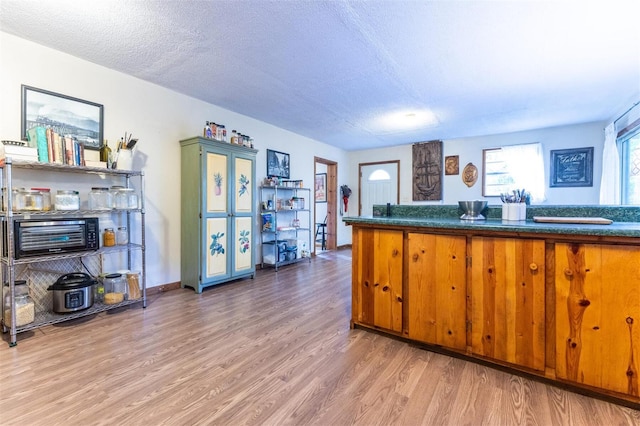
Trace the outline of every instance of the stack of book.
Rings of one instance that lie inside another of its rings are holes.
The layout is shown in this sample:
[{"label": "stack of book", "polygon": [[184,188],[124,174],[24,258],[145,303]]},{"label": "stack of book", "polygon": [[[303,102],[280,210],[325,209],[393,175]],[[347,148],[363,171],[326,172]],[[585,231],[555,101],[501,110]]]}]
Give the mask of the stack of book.
[{"label": "stack of book", "polygon": [[73,165],[85,165],[84,154],[84,144],[76,140],[69,136],[61,135],[56,132],[50,127],[37,126],[32,128],[27,131],[29,146],[37,148],[37,161],[44,162]]},{"label": "stack of book", "polygon": [[28,146],[25,142],[21,141],[10,141],[4,140],[0,142],[4,145],[5,157],[10,157],[14,160],[31,161],[38,161],[38,155],[37,148]]}]

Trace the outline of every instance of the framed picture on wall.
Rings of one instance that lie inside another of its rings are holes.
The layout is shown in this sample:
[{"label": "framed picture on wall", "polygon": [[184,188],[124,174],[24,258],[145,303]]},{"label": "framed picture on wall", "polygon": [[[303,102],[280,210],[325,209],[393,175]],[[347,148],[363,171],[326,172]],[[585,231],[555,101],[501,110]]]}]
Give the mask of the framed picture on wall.
[{"label": "framed picture on wall", "polygon": [[267,149],[267,177],[275,177],[285,179],[290,179],[290,167],[289,154]]},{"label": "framed picture on wall", "polygon": [[86,149],[99,150],[103,140],[103,105],[53,92],[28,86],[22,84],[21,138],[27,141],[27,132],[32,128],[40,126],[51,129],[56,133],[62,136],[68,136],[84,145]]},{"label": "framed picture on wall", "polygon": [[320,173],[315,175],[315,186],[314,184],[315,192],[315,202],[319,203],[323,203],[327,202],[327,173]]},{"label": "framed picture on wall", "polygon": [[579,148],[549,151],[551,155],[550,172],[550,187],[589,187],[593,186],[593,147]]}]

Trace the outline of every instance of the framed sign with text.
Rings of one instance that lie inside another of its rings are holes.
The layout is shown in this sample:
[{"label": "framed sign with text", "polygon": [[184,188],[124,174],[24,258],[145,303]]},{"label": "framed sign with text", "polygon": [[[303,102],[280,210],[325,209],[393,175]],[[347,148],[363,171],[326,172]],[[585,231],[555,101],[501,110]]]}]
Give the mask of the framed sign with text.
[{"label": "framed sign with text", "polygon": [[550,152],[551,156],[550,167],[550,187],[589,187],[593,186],[593,157],[594,147],[586,147],[584,148],[579,148],[559,150],[553,150]]}]

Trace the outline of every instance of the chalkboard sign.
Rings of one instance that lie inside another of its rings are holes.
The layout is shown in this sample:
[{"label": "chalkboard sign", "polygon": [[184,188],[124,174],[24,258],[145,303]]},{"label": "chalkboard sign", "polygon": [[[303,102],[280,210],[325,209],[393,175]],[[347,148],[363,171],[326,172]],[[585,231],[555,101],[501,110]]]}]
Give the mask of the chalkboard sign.
[{"label": "chalkboard sign", "polygon": [[550,187],[589,187],[593,186],[593,147],[580,148],[560,150],[551,150]]}]

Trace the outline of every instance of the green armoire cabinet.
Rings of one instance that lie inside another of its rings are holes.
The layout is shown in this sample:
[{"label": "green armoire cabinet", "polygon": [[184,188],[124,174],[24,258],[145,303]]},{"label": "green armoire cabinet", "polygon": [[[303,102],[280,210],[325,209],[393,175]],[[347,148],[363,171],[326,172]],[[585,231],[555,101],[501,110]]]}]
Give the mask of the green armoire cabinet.
[{"label": "green armoire cabinet", "polygon": [[201,137],[196,137],[180,141],[181,147],[181,287],[192,287],[198,294],[206,287],[245,277],[253,277],[255,273],[255,223],[256,207],[255,162],[257,150]]}]

